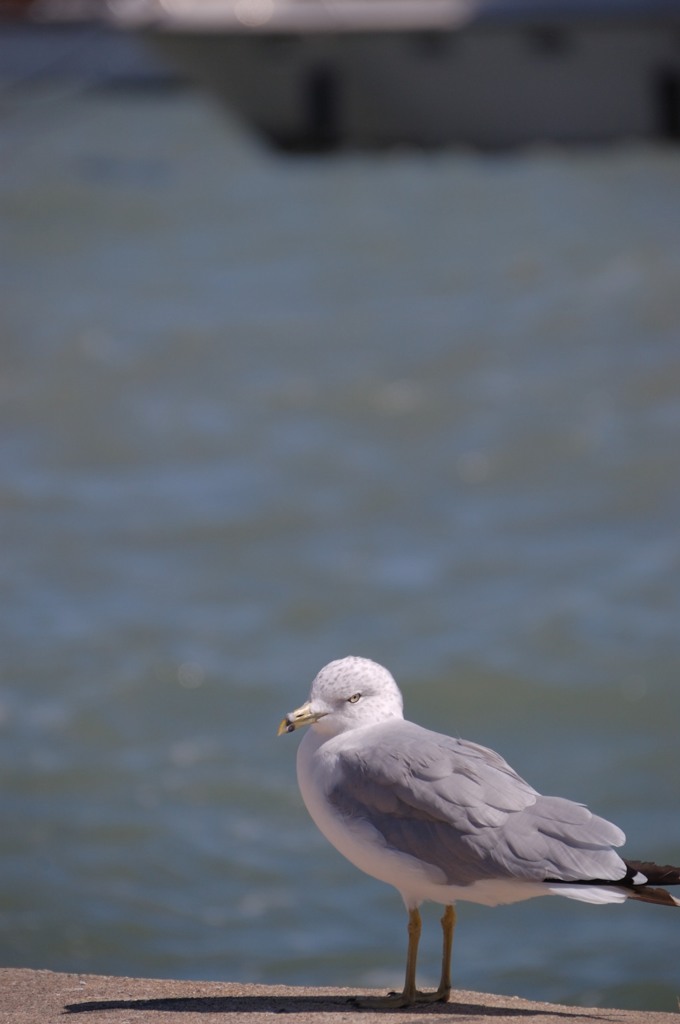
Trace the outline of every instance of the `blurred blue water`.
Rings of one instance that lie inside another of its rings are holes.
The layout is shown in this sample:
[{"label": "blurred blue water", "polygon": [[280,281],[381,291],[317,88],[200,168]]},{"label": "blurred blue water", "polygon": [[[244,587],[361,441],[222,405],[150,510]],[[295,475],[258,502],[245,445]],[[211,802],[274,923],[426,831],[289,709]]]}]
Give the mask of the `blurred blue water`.
[{"label": "blurred blue water", "polygon": [[[294,737],[274,738],[279,718],[304,698],[315,671],[333,657],[356,652],[385,662],[401,682],[411,718],[494,746],[540,788],[585,801],[627,829],[630,855],[679,862],[678,771],[680,332],[680,155],[673,149],[536,150],[495,159],[458,151],[283,159],[261,150],[196,96],[99,94],[15,95],[0,117],[3,288],[0,399],[1,730],[0,963],[144,975],[357,986],[399,984],[404,956],[403,913],[397,894],[358,873],[318,837],[296,794]],[[591,1004],[676,1008],[679,920],[668,910],[639,906],[592,908],[547,900],[496,910],[462,906],[455,956],[455,981],[466,987]],[[439,932],[431,911],[421,956],[423,982],[437,973]]]}]

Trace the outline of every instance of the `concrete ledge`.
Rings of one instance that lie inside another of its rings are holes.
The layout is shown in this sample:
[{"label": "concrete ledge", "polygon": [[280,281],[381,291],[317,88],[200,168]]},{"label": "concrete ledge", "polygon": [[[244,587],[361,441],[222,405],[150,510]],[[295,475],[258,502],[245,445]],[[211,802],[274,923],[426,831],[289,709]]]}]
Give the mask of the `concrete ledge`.
[{"label": "concrete ledge", "polygon": [[355,992],[349,989],[246,985],[227,983],[157,980],[62,973],[25,969],[0,969],[0,1020],[5,1024],[65,1024],[69,1019],[75,1024],[219,1024],[272,1024],[274,1014],[289,1014],[292,1021],[314,1024],[339,1024],[354,1021],[404,1024],[436,1016],[461,1018],[468,1024],[518,1024],[525,1019],[533,1024],[578,1024],[600,1021],[610,1024],[678,1024],[678,1015],[669,1013],[583,1008],[537,1003],[513,997],[491,995],[457,990],[450,1003],[391,1012],[362,1010],[349,1002]]}]

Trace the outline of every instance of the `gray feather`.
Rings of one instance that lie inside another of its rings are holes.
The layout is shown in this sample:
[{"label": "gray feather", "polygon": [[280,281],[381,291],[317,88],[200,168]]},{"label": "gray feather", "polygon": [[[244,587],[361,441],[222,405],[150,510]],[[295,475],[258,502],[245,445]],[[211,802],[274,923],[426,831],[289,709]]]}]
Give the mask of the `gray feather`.
[{"label": "gray feather", "polygon": [[594,815],[584,806],[558,797],[543,797],[519,776],[497,753],[481,746],[428,731],[412,723],[398,719],[357,730],[352,744],[338,751],[335,783],[327,798],[346,819],[361,819],[377,830],[386,845],[439,868],[449,884],[468,885],[485,878],[515,878],[528,881],[559,880],[563,881],[616,880],[625,876],[625,866],[614,850],[625,838],[617,827]]}]

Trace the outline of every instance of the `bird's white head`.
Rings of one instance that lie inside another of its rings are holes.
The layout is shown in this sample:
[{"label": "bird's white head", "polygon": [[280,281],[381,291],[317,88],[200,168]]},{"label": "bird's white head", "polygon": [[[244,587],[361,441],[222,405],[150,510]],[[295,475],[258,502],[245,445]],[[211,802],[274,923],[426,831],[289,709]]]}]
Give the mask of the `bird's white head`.
[{"label": "bird's white head", "polygon": [[350,656],[329,663],[319,672],[313,682],[308,702],[286,716],[279,727],[278,733],[290,732],[307,724],[312,724],[316,730],[330,736],[355,728],[373,724],[393,718],[403,718],[403,700],[397,684],[388,670],[372,660],[356,656]]}]

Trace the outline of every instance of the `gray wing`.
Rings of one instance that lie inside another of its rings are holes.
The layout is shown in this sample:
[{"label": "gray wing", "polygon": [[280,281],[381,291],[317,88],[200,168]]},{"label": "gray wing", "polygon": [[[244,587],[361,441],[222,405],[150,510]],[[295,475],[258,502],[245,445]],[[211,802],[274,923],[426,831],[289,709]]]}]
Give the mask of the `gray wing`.
[{"label": "gray wing", "polygon": [[366,821],[380,833],[388,846],[440,868],[449,884],[466,885],[485,878],[515,878],[531,881],[556,881],[615,880],[624,876],[626,867],[612,848],[621,845],[625,837],[617,827],[591,813],[585,806],[560,798],[542,796],[526,782],[496,753],[476,744],[434,733],[406,721],[384,723],[365,731],[366,745],[339,750],[336,781],[327,798],[344,817]]}]

